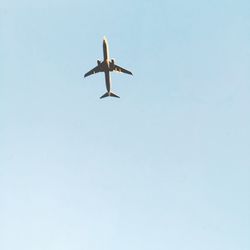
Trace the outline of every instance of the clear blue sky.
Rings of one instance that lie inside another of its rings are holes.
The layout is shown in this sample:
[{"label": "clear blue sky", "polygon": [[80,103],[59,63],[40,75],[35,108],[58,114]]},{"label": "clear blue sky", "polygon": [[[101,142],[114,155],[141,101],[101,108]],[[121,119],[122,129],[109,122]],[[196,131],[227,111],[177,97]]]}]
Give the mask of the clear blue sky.
[{"label": "clear blue sky", "polygon": [[[250,86],[250,1],[215,0],[203,1],[194,0],[122,1],[18,0],[1,0],[0,5],[0,233],[0,250],[197,250],[250,250]],[[96,60],[102,58],[102,39],[104,35],[109,39],[111,57],[115,57],[117,64],[132,70],[135,76],[112,74],[113,89],[121,98],[98,99],[105,92],[104,75],[97,75],[84,79],[83,74],[96,65]]]}]

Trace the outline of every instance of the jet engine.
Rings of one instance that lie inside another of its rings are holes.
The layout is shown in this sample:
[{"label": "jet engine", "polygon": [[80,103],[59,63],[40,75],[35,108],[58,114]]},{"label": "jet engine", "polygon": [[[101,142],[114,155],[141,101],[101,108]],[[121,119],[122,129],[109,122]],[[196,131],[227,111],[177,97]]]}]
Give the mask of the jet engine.
[{"label": "jet engine", "polygon": [[100,60],[97,60],[97,65],[100,66],[101,62]]},{"label": "jet engine", "polygon": [[113,58],[110,63],[110,67],[113,71],[115,63],[114,59]]}]

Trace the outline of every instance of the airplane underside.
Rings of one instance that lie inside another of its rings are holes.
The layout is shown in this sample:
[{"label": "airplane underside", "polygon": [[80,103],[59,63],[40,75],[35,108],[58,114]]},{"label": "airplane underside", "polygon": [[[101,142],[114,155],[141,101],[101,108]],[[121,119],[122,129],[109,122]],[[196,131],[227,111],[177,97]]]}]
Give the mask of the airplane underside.
[{"label": "airplane underside", "polygon": [[124,73],[132,75],[132,72],[129,71],[115,64],[115,63],[114,59],[109,60],[109,54],[108,43],[106,38],[104,38],[103,43],[103,51],[104,59],[102,63],[100,60],[97,60],[97,66],[85,74],[84,77],[101,72],[103,72],[105,75],[105,80],[107,92],[99,98],[101,98],[101,99],[109,96],[114,97],[120,98],[120,97],[112,92],[111,91],[111,83],[110,72],[114,72],[113,71],[117,72]]}]

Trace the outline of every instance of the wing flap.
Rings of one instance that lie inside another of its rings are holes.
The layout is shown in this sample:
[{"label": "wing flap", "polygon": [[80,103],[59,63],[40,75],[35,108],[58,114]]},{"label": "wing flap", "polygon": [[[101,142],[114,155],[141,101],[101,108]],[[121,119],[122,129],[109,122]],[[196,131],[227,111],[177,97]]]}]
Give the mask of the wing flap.
[{"label": "wing flap", "polygon": [[99,65],[89,71],[83,76],[86,77],[93,74],[101,72],[101,69]]},{"label": "wing flap", "polygon": [[132,72],[131,72],[128,70],[121,67],[117,65],[114,65],[114,71],[122,73],[124,73],[128,74],[133,75]]}]

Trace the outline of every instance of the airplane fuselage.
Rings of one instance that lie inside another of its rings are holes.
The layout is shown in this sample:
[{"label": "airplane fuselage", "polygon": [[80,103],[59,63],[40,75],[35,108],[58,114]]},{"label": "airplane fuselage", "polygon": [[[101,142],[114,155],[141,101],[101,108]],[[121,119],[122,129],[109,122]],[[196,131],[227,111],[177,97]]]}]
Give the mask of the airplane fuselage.
[{"label": "airplane fuselage", "polygon": [[107,61],[105,60],[109,61],[109,52],[108,43],[106,38],[104,38],[103,41],[103,51],[104,61]]},{"label": "airplane fuselage", "polygon": [[102,66],[105,76],[105,80],[107,92],[110,93],[111,89],[111,82],[110,71],[113,71],[114,60],[110,61],[109,53],[109,49],[107,40],[105,37],[103,40],[103,62],[101,64],[101,68]]}]

